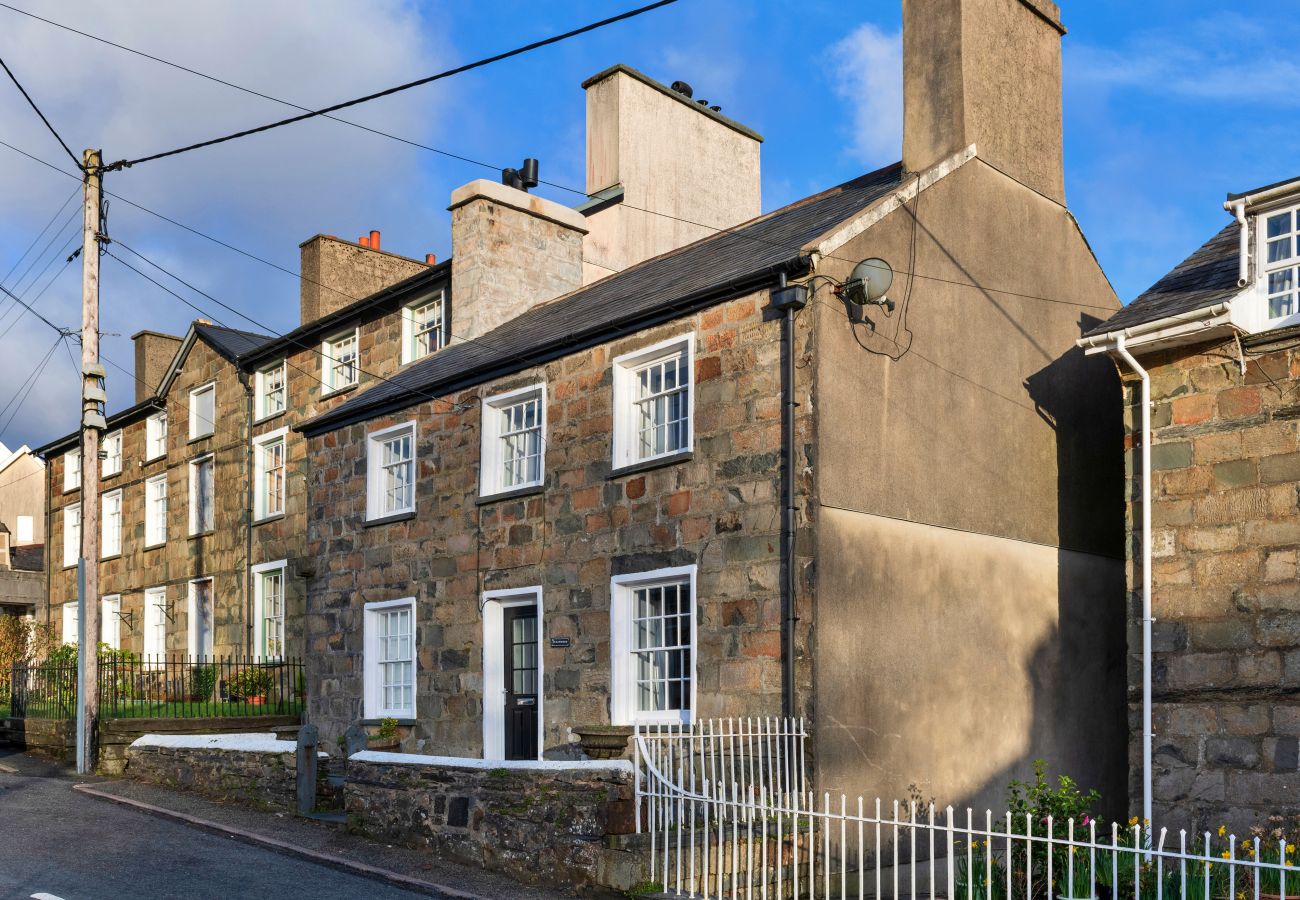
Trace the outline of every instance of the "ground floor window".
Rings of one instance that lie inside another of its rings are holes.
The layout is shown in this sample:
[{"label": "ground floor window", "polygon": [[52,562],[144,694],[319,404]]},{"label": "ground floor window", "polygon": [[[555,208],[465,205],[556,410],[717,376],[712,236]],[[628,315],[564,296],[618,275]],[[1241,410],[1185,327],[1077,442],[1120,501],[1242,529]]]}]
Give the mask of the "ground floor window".
[{"label": "ground floor window", "polygon": [[148,588],[144,593],[143,653],[147,660],[161,660],[166,652],[166,631],[168,615],[166,596],[166,589],[162,587]]},{"label": "ground floor window", "polygon": [[365,716],[369,718],[393,717],[398,718],[413,718],[415,714],[415,646],[414,598],[365,604],[364,664]]},{"label": "ground floor window", "polygon": [[691,722],[695,705],[696,668],[695,637],[695,565],[614,577],[611,583],[611,664],[612,717],[615,724]]},{"label": "ground floor window", "polygon": [[189,653],[196,657],[211,657],[214,651],[214,628],[213,583],[211,579],[202,579],[189,582],[189,618],[188,639]]},{"label": "ground floor window", "polygon": [[79,640],[79,611],[77,602],[73,601],[62,605],[62,641],[66,644],[77,644]]},{"label": "ground floor window", "polygon": [[264,659],[280,659],[284,654],[286,560],[253,566],[255,614],[255,644],[259,656]]},{"label": "ground floor window", "polygon": [[116,650],[120,648],[120,627],[121,599],[120,595],[109,595],[102,598],[101,605],[101,642]]}]

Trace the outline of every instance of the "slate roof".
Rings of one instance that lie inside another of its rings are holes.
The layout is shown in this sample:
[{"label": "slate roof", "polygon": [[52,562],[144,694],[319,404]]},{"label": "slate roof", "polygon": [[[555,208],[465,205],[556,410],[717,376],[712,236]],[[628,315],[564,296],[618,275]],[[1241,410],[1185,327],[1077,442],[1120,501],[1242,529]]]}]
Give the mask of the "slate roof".
[{"label": "slate roof", "polygon": [[1106,321],[1086,333],[1085,337],[1107,333],[1208,307],[1233,297],[1239,292],[1237,281],[1239,273],[1239,226],[1234,220],[1137,298]]},{"label": "slate roof", "polygon": [[10,548],[12,568],[16,570],[33,571],[44,571],[44,545],[40,544],[15,546]]},{"label": "slate roof", "polygon": [[318,434],[554,359],[652,325],[671,320],[771,282],[778,270],[791,270],[803,260],[802,247],[897,188],[904,178],[899,162],[720,233],[639,264],[528,311],[472,341],[454,344],[297,428],[308,435]]},{"label": "slate roof", "polygon": [[226,358],[233,362],[240,356],[275,339],[271,336],[203,323],[195,323],[194,327],[197,334],[204,339]]}]

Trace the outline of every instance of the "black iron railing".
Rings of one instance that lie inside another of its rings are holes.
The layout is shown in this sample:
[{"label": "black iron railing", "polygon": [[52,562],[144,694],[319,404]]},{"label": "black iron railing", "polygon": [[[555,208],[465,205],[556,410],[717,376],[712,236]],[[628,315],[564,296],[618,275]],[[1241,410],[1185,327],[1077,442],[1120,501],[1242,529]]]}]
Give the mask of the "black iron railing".
[{"label": "black iron railing", "polygon": [[[101,657],[99,661],[99,714],[101,719],[152,718],[188,718],[301,714],[305,700],[305,677],[301,659],[269,660],[241,657],[174,657],[142,658]],[[12,716],[37,718],[74,718],[77,710],[77,663],[63,660],[16,665],[12,674]]]}]

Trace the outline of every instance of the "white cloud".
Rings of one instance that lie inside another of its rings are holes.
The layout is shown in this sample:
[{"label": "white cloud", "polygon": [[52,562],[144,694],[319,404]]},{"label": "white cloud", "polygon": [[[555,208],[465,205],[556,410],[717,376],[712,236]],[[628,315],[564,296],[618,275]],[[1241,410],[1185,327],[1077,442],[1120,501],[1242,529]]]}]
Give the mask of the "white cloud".
[{"label": "white cloud", "polygon": [[902,86],[902,32],[886,32],[871,23],[864,23],[830,48],[830,69],[836,94],[849,105],[852,125],[849,150],[854,159],[869,169],[898,160],[901,150],[903,109]]}]

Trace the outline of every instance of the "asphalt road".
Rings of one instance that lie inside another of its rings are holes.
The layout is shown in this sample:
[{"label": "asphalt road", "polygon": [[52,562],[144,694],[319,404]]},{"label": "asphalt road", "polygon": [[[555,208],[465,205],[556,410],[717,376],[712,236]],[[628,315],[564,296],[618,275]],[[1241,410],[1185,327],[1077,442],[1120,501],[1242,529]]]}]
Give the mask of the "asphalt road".
[{"label": "asphalt road", "polygon": [[364,897],[391,900],[428,896],[275,852],[80,794],[72,789],[73,780],[20,757],[0,756],[0,765],[18,768],[21,774],[9,774],[0,768],[0,898],[54,897],[63,900],[92,900],[172,898],[310,898],[320,900]]}]

